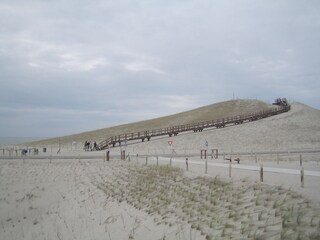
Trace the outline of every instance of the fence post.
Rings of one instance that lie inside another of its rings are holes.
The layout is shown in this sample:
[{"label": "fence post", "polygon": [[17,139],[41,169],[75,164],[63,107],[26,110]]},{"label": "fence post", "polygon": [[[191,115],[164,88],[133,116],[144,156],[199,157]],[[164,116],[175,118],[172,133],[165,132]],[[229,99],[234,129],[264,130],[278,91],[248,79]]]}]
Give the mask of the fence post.
[{"label": "fence post", "polygon": [[156,158],[157,160],[157,167],[159,163],[158,162],[158,157],[159,159],[158,154]]},{"label": "fence post", "polygon": [[121,150],[121,160],[125,160],[125,150]]},{"label": "fence post", "polygon": [[301,167],[301,172],[300,170],[301,176],[301,187],[304,188],[304,169],[305,168]]},{"label": "fence post", "polygon": [[186,158],[186,171],[188,171],[188,158]]},{"label": "fence post", "polygon": [[148,165],[148,155],[146,155],[146,165]]},{"label": "fence post", "polygon": [[78,154],[78,160],[80,164],[80,154]]},{"label": "fence post", "polygon": [[136,160],[138,163],[138,152],[136,155]]},{"label": "fence post", "polygon": [[255,161],[257,164],[257,156],[255,152]]},{"label": "fence post", "polygon": [[263,182],[263,166],[261,163],[260,168],[260,181]]},{"label": "fence post", "polygon": [[279,153],[277,153],[277,163],[279,166]]},{"label": "fence post", "polygon": [[229,177],[231,177],[231,160],[229,163]]},{"label": "fence post", "polygon": [[302,166],[302,154],[300,154],[300,166]]},{"label": "fence post", "polygon": [[106,153],[106,160],[109,161],[110,159],[110,153],[109,149]]}]

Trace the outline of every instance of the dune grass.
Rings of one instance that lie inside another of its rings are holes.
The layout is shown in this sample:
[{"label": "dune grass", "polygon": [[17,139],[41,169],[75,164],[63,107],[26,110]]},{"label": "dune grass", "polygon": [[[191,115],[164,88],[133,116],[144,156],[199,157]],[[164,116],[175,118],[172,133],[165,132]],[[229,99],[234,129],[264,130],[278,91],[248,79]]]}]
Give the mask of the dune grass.
[{"label": "dune grass", "polygon": [[167,166],[153,166],[119,165],[119,171],[114,173],[115,181],[111,179],[107,182],[101,183],[98,187],[105,192],[109,200],[114,200],[120,202],[124,201],[140,210],[145,211],[149,214],[154,216],[158,224],[164,223],[172,226],[180,222],[189,223],[191,228],[199,231],[209,239],[221,238],[225,239],[236,238],[268,239],[273,236],[282,239],[314,239],[314,236],[319,236],[319,229],[317,225],[319,218],[318,213],[311,208],[307,200],[300,195],[280,187],[272,187],[258,183],[250,183],[244,182],[240,185],[236,185],[218,178],[198,177],[193,179],[185,177],[180,169]]}]

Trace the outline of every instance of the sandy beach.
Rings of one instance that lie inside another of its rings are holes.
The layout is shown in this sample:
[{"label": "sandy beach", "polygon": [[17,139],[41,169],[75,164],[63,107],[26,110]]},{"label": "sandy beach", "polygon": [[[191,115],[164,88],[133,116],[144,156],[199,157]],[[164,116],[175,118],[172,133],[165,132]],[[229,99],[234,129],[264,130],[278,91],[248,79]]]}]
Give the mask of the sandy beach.
[{"label": "sandy beach", "polygon": [[[3,239],[231,239],[255,238],[270,239],[291,239],[300,236],[319,236],[319,191],[317,191],[320,181],[319,177],[306,176],[305,187],[301,188],[299,175],[292,174],[265,172],[263,184],[259,180],[259,171],[236,169],[237,163],[232,163],[232,178],[228,177],[229,168],[224,166],[213,166],[210,159],[206,175],[204,160],[189,160],[188,172],[184,162],[179,159],[171,159],[149,157],[147,162],[143,156],[129,161],[94,159],[86,160],[68,159],[42,160],[26,159],[24,163],[20,160],[1,160],[1,235]],[[223,159],[214,161],[224,164]],[[305,168],[312,168],[312,163]]]}]

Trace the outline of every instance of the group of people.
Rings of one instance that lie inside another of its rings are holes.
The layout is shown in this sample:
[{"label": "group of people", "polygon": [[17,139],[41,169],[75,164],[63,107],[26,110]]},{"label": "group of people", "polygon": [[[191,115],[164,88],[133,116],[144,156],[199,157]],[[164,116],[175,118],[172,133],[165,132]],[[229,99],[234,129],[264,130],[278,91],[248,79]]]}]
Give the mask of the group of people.
[{"label": "group of people", "polygon": [[84,148],[85,151],[91,151],[98,150],[98,146],[96,142],[93,142],[93,143],[89,141],[85,141]]}]

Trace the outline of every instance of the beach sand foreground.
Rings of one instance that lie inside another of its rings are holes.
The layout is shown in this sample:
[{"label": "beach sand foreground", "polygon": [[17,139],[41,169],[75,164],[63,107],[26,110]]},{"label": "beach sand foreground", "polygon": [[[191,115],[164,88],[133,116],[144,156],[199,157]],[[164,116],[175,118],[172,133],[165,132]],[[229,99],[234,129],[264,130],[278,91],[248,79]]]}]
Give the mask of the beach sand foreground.
[{"label": "beach sand foreground", "polygon": [[[0,167],[0,204],[1,220],[0,233],[1,239],[231,239],[295,239],[299,237],[303,239],[318,239],[320,232],[320,215],[316,199],[310,199],[300,192],[290,190],[280,185],[264,184],[250,178],[250,174],[246,173],[247,177],[237,176],[238,171],[234,171],[232,180],[223,176],[219,177],[210,170],[205,176],[202,166],[198,171],[196,165],[190,165],[191,170],[187,172],[178,164],[170,167],[167,160],[159,161],[157,166],[155,159],[151,159],[148,166],[143,161],[129,161],[113,160],[109,162],[98,160],[59,159],[51,162],[38,160],[0,160]],[[281,175],[283,179],[288,175]]]}]

